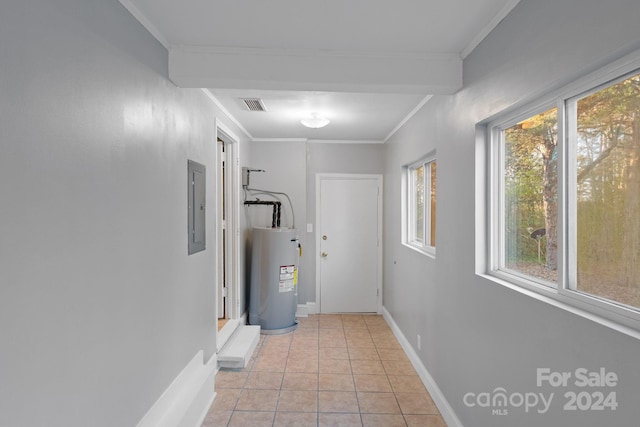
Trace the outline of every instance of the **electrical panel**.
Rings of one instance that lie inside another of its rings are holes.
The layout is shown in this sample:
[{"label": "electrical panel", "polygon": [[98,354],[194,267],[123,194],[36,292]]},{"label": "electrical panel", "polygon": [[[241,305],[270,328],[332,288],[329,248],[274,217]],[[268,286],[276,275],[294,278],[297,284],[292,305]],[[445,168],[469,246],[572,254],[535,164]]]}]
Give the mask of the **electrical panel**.
[{"label": "electrical panel", "polygon": [[190,255],[205,250],[206,244],[206,235],[205,231],[206,223],[206,188],[205,184],[206,170],[205,166],[194,161],[188,160],[188,254]]}]

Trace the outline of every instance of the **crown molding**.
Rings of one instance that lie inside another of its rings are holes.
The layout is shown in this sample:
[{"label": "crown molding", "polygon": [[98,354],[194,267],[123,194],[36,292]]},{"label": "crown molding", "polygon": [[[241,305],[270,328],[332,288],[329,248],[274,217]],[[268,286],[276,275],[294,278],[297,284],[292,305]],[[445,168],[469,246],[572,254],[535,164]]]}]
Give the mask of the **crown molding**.
[{"label": "crown molding", "polygon": [[511,11],[521,0],[509,0],[505,5],[493,18],[471,41],[461,53],[461,56],[464,60],[488,35]]},{"label": "crown molding", "polygon": [[313,139],[309,139],[307,143],[320,144],[383,144],[385,141],[375,140],[331,140]]},{"label": "crown molding", "polygon": [[252,142],[254,138],[246,129],[220,102],[211,92],[209,89],[201,88],[202,92],[221,110],[223,114],[237,126]]},{"label": "crown molding", "polygon": [[159,42],[168,50],[170,49],[171,45],[168,40],[164,35],[130,0],[119,0],[122,6],[126,8],[141,25]]},{"label": "crown molding", "polygon": [[306,138],[256,138],[252,139],[253,142],[264,143],[280,143],[284,142],[293,143],[305,143],[309,140]]},{"label": "crown molding", "polygon": [[396,126],[387,136],[382,142],[385,143],[417,113],[432,97],[432,95],[428,95],[422,99],[416,107],[399,122]]}]

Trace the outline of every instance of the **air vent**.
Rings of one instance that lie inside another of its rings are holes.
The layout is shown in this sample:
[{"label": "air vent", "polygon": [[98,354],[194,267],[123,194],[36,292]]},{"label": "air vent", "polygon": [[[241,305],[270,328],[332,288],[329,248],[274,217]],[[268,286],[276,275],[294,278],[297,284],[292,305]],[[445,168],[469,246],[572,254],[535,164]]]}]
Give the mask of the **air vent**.
[{"label": "air vent", "polygon": [[242,100],[249,111],[262,111],[260,112],[266,111],[266,109],[261,99],[257,98],[247,98]]}]

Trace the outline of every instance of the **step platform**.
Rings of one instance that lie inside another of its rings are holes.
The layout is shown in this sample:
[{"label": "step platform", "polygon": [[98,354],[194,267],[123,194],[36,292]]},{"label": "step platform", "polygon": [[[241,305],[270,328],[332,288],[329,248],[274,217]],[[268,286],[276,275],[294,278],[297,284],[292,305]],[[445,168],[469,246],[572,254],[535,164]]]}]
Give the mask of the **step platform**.
[{"label": "step platform", "polygon": [[236,369],[241,369],[246,367],[260,340],[260,325],[240,325],[225,344],[218,354],[218,365],[221,368]]}]

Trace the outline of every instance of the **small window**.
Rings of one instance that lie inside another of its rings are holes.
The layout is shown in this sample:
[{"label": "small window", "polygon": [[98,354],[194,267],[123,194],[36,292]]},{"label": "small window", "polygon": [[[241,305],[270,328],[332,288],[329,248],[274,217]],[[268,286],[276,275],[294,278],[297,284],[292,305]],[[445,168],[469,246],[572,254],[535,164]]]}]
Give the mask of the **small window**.
[{"label": "small window", "polygon": [[406,167],[406,176],[407,188],[405,200],[406,210],[406,232],[404,243],[425,253],[435,254],[436,232],[436,160],[431,159],[420,161]]}]

